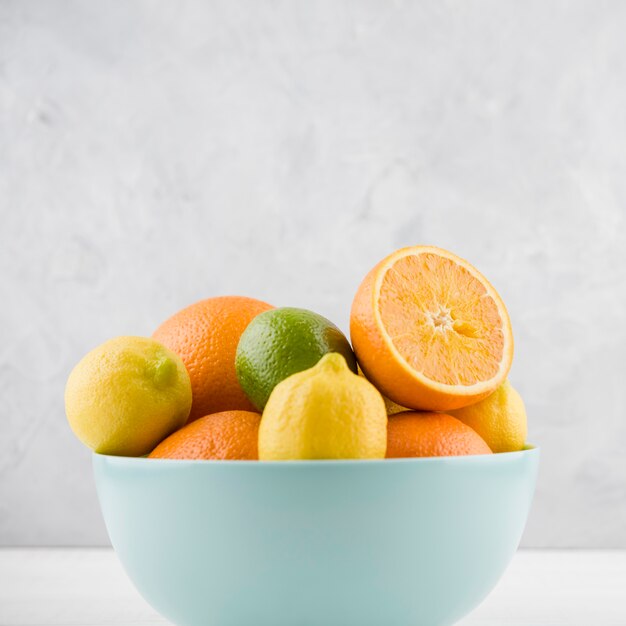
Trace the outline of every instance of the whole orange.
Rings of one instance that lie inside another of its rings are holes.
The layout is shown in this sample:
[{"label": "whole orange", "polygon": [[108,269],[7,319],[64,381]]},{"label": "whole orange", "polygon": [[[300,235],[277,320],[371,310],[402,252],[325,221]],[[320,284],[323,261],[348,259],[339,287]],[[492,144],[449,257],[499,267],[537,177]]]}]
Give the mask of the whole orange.
[{"label": "whole orange", "polygon": [[235,357],[239,338],[252,319],[262,312],[275,307],[253,298],[234,296],[223,296],[202,300],[183,309],[164,322],[153,334],[153,338],[180,356],[188,371],[191,382],[193,400],[188,422],[209,414],[230,410],[255,410],[241,388],[235,370]]},{"label": "whole orange", "polygon": [[459,420],[447,414],[428,412],[414,412],[409,411],[389,416],[388,423],[387,458],[446,456],[454,456],[480,454],[492,454],[491,450],[484,440],[471,428]]},{"label": "whole orange", "polygon": [[149,458],[185,459],[252,460],[258,460],[258,431],[261,417],[258,413],[247,411],[226,411],[202,417],[185,426],[165,439],[150,453]]}]

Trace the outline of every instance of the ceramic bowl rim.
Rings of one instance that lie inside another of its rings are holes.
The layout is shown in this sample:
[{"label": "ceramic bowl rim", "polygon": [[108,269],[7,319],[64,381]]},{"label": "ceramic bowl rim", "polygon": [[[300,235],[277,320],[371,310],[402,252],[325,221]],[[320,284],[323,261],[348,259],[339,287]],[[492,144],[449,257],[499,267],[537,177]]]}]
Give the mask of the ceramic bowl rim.
[{"label": "ceramic bowl rim", "polygon": [[406,465],[426,465],[477,464],[488,465],[515,459],[524,456],[539,456],[540,447],[527,443],[524,448],[519,451],[488,454],[428,457],[395,458],[387,459],[330,459],[308,460],[264,461],[253,460],[175,459],[149,458],[145,456],[137,457],[110,455],[92,452],[92,457],[109,461],[116,464],[139,465],[152,465],[156,468],[166,466],[197,466],[264,467],[280,467],[284,468],[305,467],[340,467]]}]

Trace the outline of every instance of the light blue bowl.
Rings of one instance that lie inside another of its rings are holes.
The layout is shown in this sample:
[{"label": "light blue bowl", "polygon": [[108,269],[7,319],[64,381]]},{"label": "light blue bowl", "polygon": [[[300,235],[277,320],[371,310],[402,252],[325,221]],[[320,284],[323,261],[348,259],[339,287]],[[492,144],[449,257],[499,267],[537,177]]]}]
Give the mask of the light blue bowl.
[{"label": "light blue bowl", "polygon": [[132,581],[147,601],[163,616],[180,626],[442,626],[452,624],[477,606],[495,585],[518,547],[532,500],[539,460],[538,448],[520,452],[480,456],[372,461],[262,462],[184,461],[93,455],[93,462],[100,502],[112,544]]}]

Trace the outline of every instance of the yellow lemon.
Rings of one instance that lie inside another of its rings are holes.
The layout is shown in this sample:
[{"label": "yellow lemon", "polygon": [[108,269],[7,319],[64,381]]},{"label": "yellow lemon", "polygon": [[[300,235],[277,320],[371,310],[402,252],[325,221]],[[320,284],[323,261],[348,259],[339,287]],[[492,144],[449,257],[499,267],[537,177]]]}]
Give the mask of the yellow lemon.
[{"label": "yellow lemon", "polygon": [[383,398],[388,416],[394,415],[403,412],[409,411],[411,410],[396,403],[390,399],[383,395]]},{"label": "yellow lemon", "polygon": [[479,402],[456,410],[451,410],[447,412],[475,430],[486,442],[494,453],[501,452],[519,451],[524,447],[527,435],[527,418],[523,400],[507,379],[491,395]]},{"label": "yellow lemon", "polygon": [[[411,411],[411,409],[398,404],[393,401],[381,393],[385,406],[388,417],[389,416],[402,412]],[[359,366],[357,364],[358,371],[358,375],[364,378],[367,378]]]},{"label": "yellow lemon", "polygon": [[338,459],[381,459],[385,457],[387,436],[387,414],[382,396],[371,383],[355,374],[349,369],[343,356],[337,353],[328,353],[314,367],[287,377],[274,388],[264,409],[259,430],[259,459],[264,460]]},{"label": "yellow lemon", "polygon": [[72,429],[81,442],[98,453],[128,456],[140,456],[148,453],[163,439],[185,423],[190,412],[192,397],[189,376],[180,357],[157,342],[148,338],[124,336],[111,339],[88,353],[75,367],[68,378],[65,391],[65,405],[67,418]]}]

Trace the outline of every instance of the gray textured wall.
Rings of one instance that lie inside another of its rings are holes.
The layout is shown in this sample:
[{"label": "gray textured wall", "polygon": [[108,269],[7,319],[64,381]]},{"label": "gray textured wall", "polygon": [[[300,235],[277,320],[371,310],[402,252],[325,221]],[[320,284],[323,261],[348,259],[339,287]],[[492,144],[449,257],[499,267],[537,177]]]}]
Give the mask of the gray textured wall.
[{"label": "gray textured wall", "polygon": [[624,355],[626,351],[626,161],[626,3],[617,2],[439,2],[349,2],[40,2],[3,2],[0,11],[0,544],[98,544],[107,542],[92,482],[89,454],[73,437],[65,423],[62,394],[68,370],[85,352],[107,338],[121,334],[148,334],[176,309],[209,295],[236,293],[318,310],[346,329],[351,299],[362,275],[380,258],[403,244],[430,243],[449,248],[475,263],[495,284],[509,306],[517,341],[511,378],[528,403],[531,439],[544,447],[540,483],[524,543],[533,546],[626,546],[626,420],[624,416]]}]

